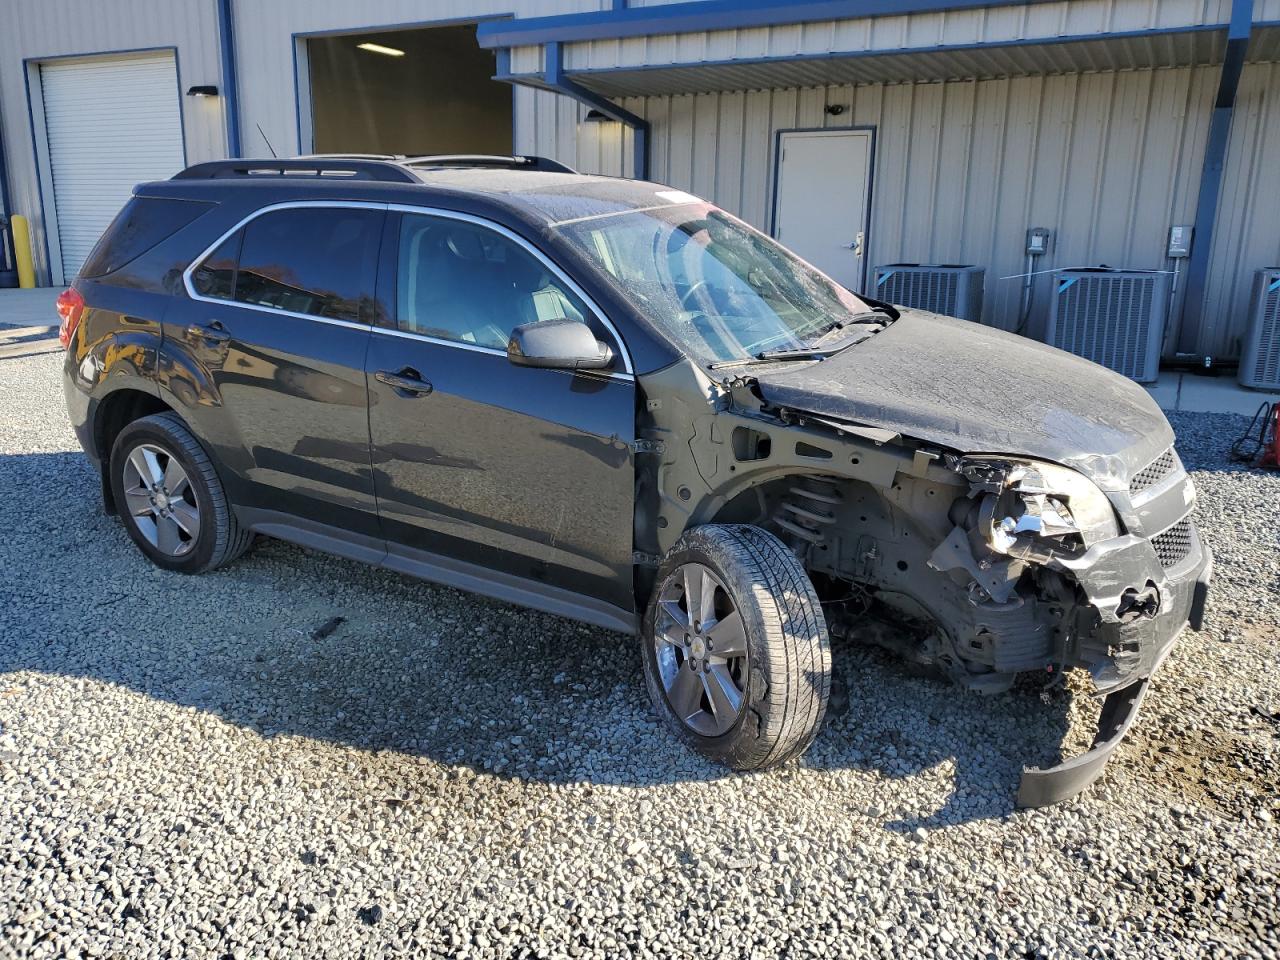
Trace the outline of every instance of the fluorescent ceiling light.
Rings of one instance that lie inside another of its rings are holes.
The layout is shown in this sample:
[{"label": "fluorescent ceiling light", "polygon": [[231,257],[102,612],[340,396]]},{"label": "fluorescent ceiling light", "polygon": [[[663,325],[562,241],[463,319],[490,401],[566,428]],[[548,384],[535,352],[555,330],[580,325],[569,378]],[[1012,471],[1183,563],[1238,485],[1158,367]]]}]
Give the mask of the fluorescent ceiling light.
[{"label": "fluorescent ceiling light", "polygon": [[405,51],[395,48],[369,42],[357,44],[359,49],[391,56],[399,57],[405,55]]}]

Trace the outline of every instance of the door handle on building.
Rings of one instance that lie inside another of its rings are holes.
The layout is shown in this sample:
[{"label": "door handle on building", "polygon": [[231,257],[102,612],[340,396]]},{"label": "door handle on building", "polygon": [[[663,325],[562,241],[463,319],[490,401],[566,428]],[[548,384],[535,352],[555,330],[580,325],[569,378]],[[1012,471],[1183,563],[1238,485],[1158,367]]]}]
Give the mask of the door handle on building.
[{"label": "door handle on building", "polygon": [[859,231],[852,242],[846,245],[847,248],[853,251],[854,256],[860,258],[863,256],[863,250],[865,235],[863,231]]},{"label": "door handle on building", "polygon": [[374,374],[376,380],[393,388],[403,395],[414,396],[426,396],[432,392],[433,388],[431,383],[423,379],[417,371],[410,367],[406,367],[397,372],[383,371],[378,371]]}]

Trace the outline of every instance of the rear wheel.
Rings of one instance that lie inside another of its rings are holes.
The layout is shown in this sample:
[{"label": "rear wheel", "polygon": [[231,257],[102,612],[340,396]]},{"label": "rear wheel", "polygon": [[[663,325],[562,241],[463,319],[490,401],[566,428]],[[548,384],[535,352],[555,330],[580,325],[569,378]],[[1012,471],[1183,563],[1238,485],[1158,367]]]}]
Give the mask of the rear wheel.
[{"label": "rear wheel", "polygon": [[803,753],[820,728],[830,692],[831,662],[828,632],[814,588],[798,559],[779,539],[761,528],[739,525],[709,525],[688,530],[663,561],[641,634],[647,686],[657,709],[681,738],[705,756],[739,770],[762,769]]},{"label": "rear wheel", "polygon": [[208,455],[176,413],[161,413],[135,420],[120,431],[113,446],[109,466],[111,487],[117,510],[134,542],[155,564],[163,568],[186,573],[204,572],[233,560],[248,548],[254,535],[239,526]]}]

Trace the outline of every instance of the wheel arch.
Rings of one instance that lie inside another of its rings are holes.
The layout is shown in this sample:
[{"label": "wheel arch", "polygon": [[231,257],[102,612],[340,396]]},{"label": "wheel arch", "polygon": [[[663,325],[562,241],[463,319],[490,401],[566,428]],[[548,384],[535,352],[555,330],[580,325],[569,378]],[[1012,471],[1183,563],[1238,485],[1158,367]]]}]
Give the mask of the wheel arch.
[{"label": "wheel arch", "polygon": [[118,435],[129,424],[144,417],[163,412],[177,412],[160,397],[155,394],[131,385],[122,387],[107,394],[98,401],[95,411],[92,436],[95,454],[99,462],[104,508],[110,516],[116,513],[114,498],[111,493],[109,474],[111,450]]}]

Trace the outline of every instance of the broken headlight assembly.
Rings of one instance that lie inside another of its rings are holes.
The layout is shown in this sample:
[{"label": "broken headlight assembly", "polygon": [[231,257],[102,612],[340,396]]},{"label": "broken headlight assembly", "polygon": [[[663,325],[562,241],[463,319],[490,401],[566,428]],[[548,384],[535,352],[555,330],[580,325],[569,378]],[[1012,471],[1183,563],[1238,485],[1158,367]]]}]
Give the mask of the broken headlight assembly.
[{"label": "broken headlight assembly", "polygon": [[958,461],[957,470],[971,482],[971,499],[967,500],[968,528],[977,532],[991,552],[1034,563],[1078,557],[1095,544],[1116,537],[1120,533],[1115,511],[1104,493],[1085,475],[1061,465],[1030,460],[968,457]]}]

